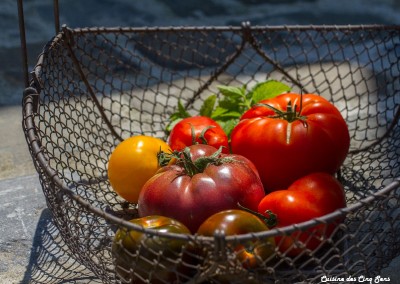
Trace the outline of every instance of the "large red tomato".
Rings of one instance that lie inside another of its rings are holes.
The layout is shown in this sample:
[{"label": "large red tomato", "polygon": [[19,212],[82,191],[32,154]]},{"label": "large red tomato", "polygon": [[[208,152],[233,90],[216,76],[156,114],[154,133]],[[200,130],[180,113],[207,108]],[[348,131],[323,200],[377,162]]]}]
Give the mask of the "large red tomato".
[{"label": "large red tomato", "polygon": [[175,164],[163,167],[149,180],[144,185],[139,195],[138,208],[140,216],[155,215],[161,215],[176,219],[188,227],[193,234],[204,220],[213,214],[223,210],[238,208],[238,203],[253,210],[257,210],[258,204],[265,195],[262,183],[255,167],[248,159],[239,155],[222,154],[213,146],[198,144],[185,148],[182,154],[182,158],[178,158]]},{"label": "large red tomato", "polygon": [[287,93],[271,99],[264,100],[243,114],[239,123],[233,130],[231,137],[231,149],[233,153],[243,155],[252,161],[258,170],[266,192],[286,188],[297,179],[313,172],[325,172],[333,174],[339,170],[347,155],[350,143],[349,132],[345,121],[336,107],[324,98],[314,94],[305,94],[301,98],[301,94]]},{"label": "large red tomato", "polygon": [[[276,227],[280,228],[291,225],[303,222],[319,217],[321,217],[338,209],[346,207],[346,203],[345,194],[342,186],[337,179],[326,173],[313,173],[297,180],[286,189],[278,190],[268,194],[263,198],[258,207],[258,212],[269,218],[274,213],[277,223]],[[332,233],[337,224],[332,223],[327,225],[323,224],[315,226],[303,231],[297,231],[290,235],[276,238],[276,243],[279,247],[280,251],[287,255],[294,256],[299,254],[306,248],[312,250],[316,249],[321,243],[323,238],[328,238]],[[304,247],[296,242],[296,239],[304,244]]]},{"label": "large red tomato", "polygon": [[228,138],[221,126],[217,122],[212,119],[208,117],[202,116],[196,116],[185,118],[178,122],[172,129],[168,139],[168,143],[173,151],[174,150],[180,151],[187,147],[197,143],[210,145],[216,148],[223,146],[223,152],[228,153],[229,151]]}]

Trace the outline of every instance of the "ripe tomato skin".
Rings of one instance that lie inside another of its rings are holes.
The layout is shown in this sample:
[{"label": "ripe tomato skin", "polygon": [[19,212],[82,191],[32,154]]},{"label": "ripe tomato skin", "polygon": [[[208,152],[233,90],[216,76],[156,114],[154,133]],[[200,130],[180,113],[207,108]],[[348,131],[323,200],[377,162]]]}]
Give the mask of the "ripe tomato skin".
[{"label": "ripe tomato skin", "polygon": [[[276,215],[277,221],[276,227],[279,228],[307,221],[330,213],[340,208],[346,207],[346,202],[345,193],[343,187],[339,181],[331,175],[326,173],[313,173],[297,180],[291,185],[287,189],[275,191],[266,195],[259,204],[258,208],[258,212],[268,217],[270,216],[269,210]],[[279,245],[279,250],[289,256],[295,256],[301,253],[305,249],[295,246],[293,239],[297,238],[301,241],[305,243],[306,248],[312,250],[318,247],[321,243],[321,238],[331,236],[336,225],[335,222],[327,226],[323,225],[318,225],[304,231],[294,232],[291,236],[275,237],[276,244]]]},{"label": "ripe tomato skin", "polygon": [[[153,215],[161,215],[173,218],[183,223],[194,233],[205,219],[213,214],[223,210],[238,208],[238,202],[243,206],[256,211],[258,204],[265,195],[262,183],[254,166],[248,159],[238,155],[220,154],[221,158],[229,158],[231,162],[223,162],[219,164],[210,164],[202,171],[191,176],[182,165],[178,164],[169,165],[162,168],[144,185],[139,197],[138,208],[140,216]],[[192,160],[196,161],[202,153],[206,155],[213,154],[218,150],[213,147],[208,145],[197,144],[189,147]]]},{"label": "ripe tomato skin", "polygon": [[149,136],[140,135],[128,138],[117,145],[110,155],[108,166],[108,176],[111,186],[116,193],[126,200],[133,203],[137,203],[140,191],[145,182],[160,168],[158,164],[157,153],[161,150],[166,152],[170,151],[169,145],[161,139]]},{"label": "ripe tomato skin", "polygon": [[[229,153],[229,149],[228,138],[226,134],[222,128],[217,122],[212,119],[208,117],[202,116],[194,116],[192,117],[184,118],[175,125],[171,131],[168,139],[168,143],[172,150],[182,151],[186,146],[194,145],[192,132],[194,129],[194,134],[196,138],[194,143],[206,144],[218,148],[222,146],[224,147],[223,150],[224,153]],[[203,143],[200,137],[203,130],[211,125],[211,128],[207,129],[204,134],[204,138],[206,139],[207,143]]]},{"label": "ripe tomato skin", "polygon": [[[184,240],[180,240],[155,236],[149,237],[144,233],[133,230],[129,231],[125,228],[120,228],[115,235],[112,246],[112,252],[116,267],[116,271],[120,277],[126,280],[130,278],[129,271],[131,268],[144,279],[148,279],[150,276],[149,272],[154,270],[154,265],[152,261],[159,263],[156,274],[150,283],[176,283],[178,277],[175,271],[177,270],[183,275],[188,274],[190,270],[176,265],[176,263],[167,260],[167,258],[174,259],[178,257],[186,243]],[[153,215],[130,220],[134,224],[140,225],[145,228],[150,228],[156,231],[184,234],[190,234],[189,229],[181,223],[173,219],[162,216]],[[133,277],[130,282],[133,283],[148,283],[143,281],[138,277]],[[140,253],[140,257],[135,255]]]},{"label": "ripe tomato skin", "polygon": [[[276,111],[264,106],[255,106],[244,113],[239,123],[233,130],[231,136],[231,151],[236,154],[243,155],[249,159],[256,165],[265,188],[266,192],[287,188],[295,180],[305,175],[315,172],[325,172],[333,174],[339,170],[347,155],[350,144],[350,138],[347,126],[345,121],[335,106],[322,97],[314,94],[304,94],[302,103],[301,118],[290,122],[284,118],[277,117]],[[287,111],[289,100],[293,107],[296,103],[298,112],[301,98],[299,94],[290,93],[259,102],[267,104],[279,110]]]},{"label": "ripe tomato skin", "polygon": [[[201,224],[197,232],[198,235],[213,236],[217,230],[226,236],[266,231],[269,229],[264,222],[254,215],[245,211],[237,209],[230,210],[221,211],[212,215]],[[273,238],[269,238],[265,240],[261,240],[255,239],[247,243],[239,244],[234,244],[235,258],[240,262],[243,267],[248,269],[255,268],[272,255],[275,253],[275,242]]]}]

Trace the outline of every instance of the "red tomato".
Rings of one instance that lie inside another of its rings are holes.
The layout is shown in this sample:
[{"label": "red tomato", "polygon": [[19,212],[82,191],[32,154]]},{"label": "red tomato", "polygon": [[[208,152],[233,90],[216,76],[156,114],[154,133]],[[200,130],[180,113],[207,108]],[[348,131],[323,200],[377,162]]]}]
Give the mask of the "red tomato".
[{"label": "red tomato", "polygon": [[186,146],[190,146],[197,143],[202,144],[206,144],[212,146],[216,148],[223,146],[223,152],[228,153],[229,151],[228,138],[221,126],[217,122],[212,119],[208,117],[202,116],[196,116],[192,117],[185,118],[178,122],[173,128],[171,132],[169,137],[168,142],[172,150],[176,150],[179,151],[183,150]]},{"label": "red tomato", "polygon": [[161,215],[176,219],[188,227],[192,232],[196,232],[201,223],[210,216],[222,210],[238,208],[238,203],[250,209],[257,210],[258,204],[265,195],[262,183],[254,166],[249,160],[239,155],[222,154],[213,146],[198,144],[185,148],[183,158],[177,159],[176,164],[169,165],[162,168],[149,180],[144,185],[139,196],[138,208],[140,216],[155,215]]},{"label": "red tomato", "polygon": [[[212,215],[204,221],[198,229],[197,234],[208,236],[213,236],[217,230],[227,236],[266,231],[269,229],[267,225],[255,215],[245,211],[236,209],[231,210],[224,210]],[[233,250],[234,252],[234,258],[241,263],[244,268],[254,268],[258,266],[268,259],[275,251],[275,243],[273,238],[263,239],[257,239],[256,238],[246,243],[239,243],[235,242]]]},{"label": "red tomato", "polygon": [[272,99],[261,101],[262,104],[271,106],[256,106],[244,113],[239,123],[233,130],[231,137],[231,149],[233,153],[245,156],[255,164],[258,170],[266,192],[285,188],[297,179],[313,172],[325,172],[333,174],[339,170],[347,155],[350,144],[349,132],[345,121],[335,106],[322,97],[314,94],[306,94],[302,96],[302,103],[300,94],[289,93],[281,95]]},{"label": "red tomato", "polygon": [[[279,228],[307,221],[317,217],[321,217],[338,209],[346,207],[346,203],[345,194],[342,186],[339,181],[332,176],[326,173],[313,173],[297,180],[285,190],[279,190],[268,194],[263,198],[258,207],[258,212],[270,218],[271,213],[275,215],[277,219],[277,227]],[[297,239],[305,244],[305,247],[312,250],[317,248],[321,243],[321,237],[330,237],[334,229],[337,224],[332,223],[326,226],[322,224],[313,227],[304,231],[297,231],[290,236],[278,237],[275,239],[280,251],[292,256],[298,255],[305,249],[298,246],[294,240]]]}]

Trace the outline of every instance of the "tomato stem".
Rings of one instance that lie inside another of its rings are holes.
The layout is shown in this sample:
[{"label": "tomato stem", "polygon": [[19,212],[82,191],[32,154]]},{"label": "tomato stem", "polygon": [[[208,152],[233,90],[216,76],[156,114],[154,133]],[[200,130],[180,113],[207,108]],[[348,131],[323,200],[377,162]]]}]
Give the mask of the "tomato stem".
[{"label": "tomato stem", "polygon": [[268,228],[272,228],[276,226],[277,224],[277,215],[275,214],[270,210],[267,210],[263,213],[268,214],[268,216],[252,210],[244,206],[243,206],[239,203],[237,203],[238,207],[243,210],[248,212],[256,216],[262,220],[268,227]]},{"label": "tomato stem", "polygon": [[[208,145],[208,142],[206,138],[205,139],[205,134],[209,129],[214,128],[216,127],[212,125],[209,125],[203,129],[200,134],[198,138],[201,140],[201,144]],[[192,145],[200,144],[197,141],[197,139],[195,129],[193,125],[191,124],[190,123],[191,129],[191,131]]]},{"label": "tomato stem", "polygon": [[[199,136],[199,138],[202,142],[202,144],[208,145],[208,142],[206,138],[205,139],[205,134],[209,129],[214,128],[216,127],[212,125],[208,125],[210,126],[205,127],[201,132]],[[193,144],[198,144],[195,140]]]},{"label": "tomato stem", "polygon": [[157,154],[158,165],[161,167],[167,166],[170,162],[173,157],[172,158],[172,153],[165,153],[165,152],[161,150],[161,146],[160,149],[158,153]]},{"label": "tomato stem", "polygon": [[177,163],[181,163],[188,175],[191,176],[195,175],[199,170],[195,164],[193,162],[191,158],[190,150],[188,147],[184,147],[186,148],[181,152],[183,157],[184,158],[179,158]]},{"label": "tomato stem", "polygon": [[223,146],[222,146],[215,152],[209,156],[198,157],[195,161],[192,160],[189,147],[185,147],[182,151],[174,151],[170,153],[166,153],[161,151],[157,154],[158,160],[160,166],[167,166],[172,159],[176,159],[176,163],[184,168],[188,176],[193,176],[198,173],[202,173],[208,165],[212,164],[215,165],[219,165],[223,163],[229,162],[233,162],[235,160],[230,157],[221,157]]},{"label": "tomato stem", "polygon": [[292,101],[291,100],[288,102],[286,111],[281,110],[274,107],[268,104],[260,103],[255,104],[255,106],[264,107],[266,107],[270,109],[275,112],[276,116],[270,116],[273,118],[279,118],[287,120],[290,123],[295,121],[296,120],[300,120],[304,122],[304,124],[306,124],[305,119],[306,121],[306,116],[302,116],[301,114],[303,105],[302,104],[302,93],[300,96],[300,107],[298,112],[297,109],[297,105],[292,105]]}]

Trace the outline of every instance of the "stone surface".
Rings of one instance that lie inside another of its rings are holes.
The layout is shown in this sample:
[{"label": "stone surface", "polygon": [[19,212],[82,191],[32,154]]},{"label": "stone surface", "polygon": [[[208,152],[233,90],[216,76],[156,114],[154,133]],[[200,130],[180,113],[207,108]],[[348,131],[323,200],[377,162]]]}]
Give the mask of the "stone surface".
[{"label": "stone surface", "polygon": [[17,178],[5,179],[0,180],[0,223],[0,284],[29,283],[100,283],[93,275],[68,255],[63,242],[58,236],[57,230],[52,221],[50,212],[47,207],[37,175],[30,175]]},{"label": "stone surface", "polygon": [[36,172],[33,165],[24,136],[22,128],[22,107],[17,107],[9,106],[0,108],[0,128],[2,131],[0,137],[0,180],[28,176],[32,175]]}]

